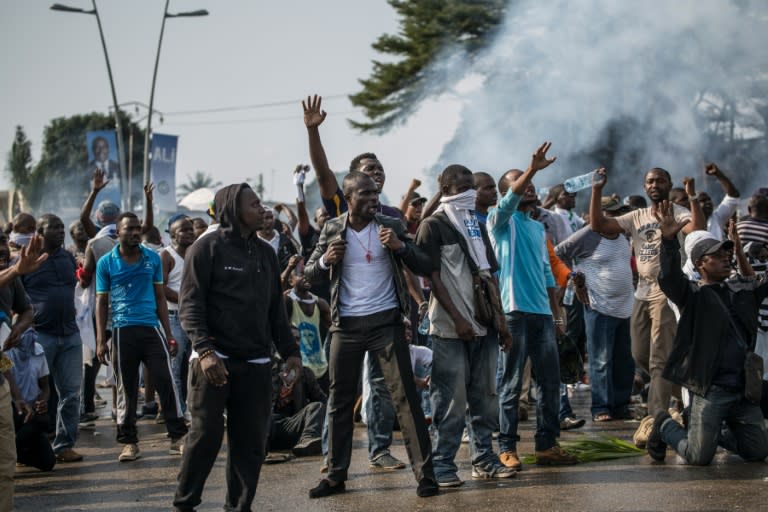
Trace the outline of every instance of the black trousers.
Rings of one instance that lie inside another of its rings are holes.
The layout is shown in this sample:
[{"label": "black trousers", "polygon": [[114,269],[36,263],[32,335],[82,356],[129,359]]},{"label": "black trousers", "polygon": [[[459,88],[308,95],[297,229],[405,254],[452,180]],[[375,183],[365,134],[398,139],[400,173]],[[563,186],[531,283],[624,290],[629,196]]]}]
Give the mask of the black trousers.
[{"label": "black trousers", "polygon": [[144,363],[150,374],[159,395],[168,436],[172,439],[182,438],[188,431],[183,418],[179,396],[173,380],[169,354],[167,350],[165,339],[159,328],[144,326],[129,326],[114,329],[113,336],[112,365],[114,365],[118,391],[124,398],[125,410],[118,408],[117,425],[117,441],[125,444],[138,442],[136,423],[136,409],[137,405],[139,366]]},{"label": "black trousers", "polygon": [[17,456],[17,462],[44,471],[51,471],[55,465],[56,459],[51,445],[47,437],[48,415],[35,415],[27,422],[23,423],[23,416],[18,414],[15,405],[12,405],[15,431],[16,431],[15,439]]},{"label": "black trousers", "polygon": [[91,365],[84,365],[83,371],[82,392],[81,414],[86,413],[91,413],[95,412],[96,382],[100,367],[100,363],[97,357],[92,358]]},{"label": "black trousers", "polygon": [[413,377],[408,346],[404,334],[404,326],[399,310],[395,309],[359,317],[341,317],[339,326],[331,327],[332,334],[329,367],[330,383],[329,410],[329,469],[328,478],[335,481],[345,481],[348,477],[348,469],[351,461],[353,430],[353,409],[357,394],[357,384],[360,378],[362,363],[365,353],[369,352],[379,363],[396,412],[411,466],[417,481],[425,477],[434,479],[431,455],[431,444]]},{"label": "black trousers", "polygon": [[228,373],[226,385],[219,387],[210,384],[201,369],[199,359],[191,361],[188,391],[188,409],[192,417],[191,427],[185,446],[173,505],[180,510],[191,510],[201,503],[203,488],[220,450],[224,432],[224,410],[227,412],[226,428],[228,441],[228,453],[226,467],[227,494],[224,509],[230,511],[250,511],[266,450],[271,418],[271,404],[272,385],[270,364],[256,364],[228,359],[223,360]]},{"label": "black trousers", "polygon": [[321,438],[326,412],[326,405],[321,402],[311,402],[295,414],[291,416],[283,416],[273,413],[269,437],[269,449],[285,450],[293,448],[301,440],[306,439]]}]

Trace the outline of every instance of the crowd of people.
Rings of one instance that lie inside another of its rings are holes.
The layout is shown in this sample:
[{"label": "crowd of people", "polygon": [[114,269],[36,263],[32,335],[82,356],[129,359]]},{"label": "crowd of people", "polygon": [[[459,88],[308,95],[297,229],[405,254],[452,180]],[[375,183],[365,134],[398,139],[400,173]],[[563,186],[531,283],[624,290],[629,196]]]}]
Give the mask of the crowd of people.
[{"label": "crowd of people", "polygon": [[[455,460],[463,439],[468,440],[472,479],[508,479],[524,468],[517,449],[520,423],[535,415],[535,464],[555,466],[579,463],[557,443],[561,431],[584,426],[569,404],[569,388],[589,383],[592,423],[639,419],[634,442],[662,462],[669,446],[690,464],[707,465],[720,445],[751,462],[768,457],[766,377],[761,360],[768,352],[768,188],[756,189],[739,218],[740,192],[716,164],[707,164],[705,174],[720,182],[725,197],[718,205],[688,177],[677,190],[668,171],[653,167],[642,178],[646,198],[605,195],[609,174],[603,167],[594,172],[588,213],[575,212],[576,194],[559,184],[540,197],[534,183],[556,163],[547,142],[535,150],[527,167],[493,175],[450,164],[439,176],[437,194],[428,199],[418,195],[419,181],[414,179],[396,207],[379,202],[387,173],[373,152],[354,157],[341,184],[329,166],[319,130],[326,116],[316,95],[302,102],[311,158],[323,205],[310,218],[304,195],[305,164],[296,167],[297,211],[281,203],[268,209],[248,184],[228,185],[217,192],[207,220],[176,213],[167,222],[166,246],[153,218],[153,185],[147,184],[144,220],[108,201],[94,203],[110,180],[97,168],[79,219],[68,228],[73,244],[65,248],[65,225],[58,215],[19,213],[0,239],[0,384],[0,510],[12,510],[14,463],[46,470],[84,459],[76,450],[79,429],[93,425],[98,407],[109,405],[97,392],[97,378],[106,364],[120,463],[140,458],[137,417],[153,417],[167,429],[169,454],[181,456],[174,508],[188,512],[201,503],[204,487],[227,432],[226,509],[250,510],[263,463],[321,454],[323,479],[308,494],[314,499],[344,492],[351,460],[354,422],[361,415],[366,423],[370,467],[398,470],[407,466],[390,452],[395,424],[401,432],[420,498],[463,483]],[[562,377],[559,346],[574,344],[583,362],[574,381]]]}]

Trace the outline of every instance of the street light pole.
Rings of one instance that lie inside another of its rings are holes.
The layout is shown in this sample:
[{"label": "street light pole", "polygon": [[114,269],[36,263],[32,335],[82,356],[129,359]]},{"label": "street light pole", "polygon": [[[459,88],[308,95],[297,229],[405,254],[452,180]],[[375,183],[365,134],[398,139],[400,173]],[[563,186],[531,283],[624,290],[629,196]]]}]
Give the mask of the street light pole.
[{"label": "street light pole", "polygon": [[[114,118],[117,135],[118,155],[120,170],[120,177],[124,184],[126,181],[126,166],[122,125],[120,120],[119,109],[113,77],[104,35],[100,18],[95,0],[92,0],[93,10],[86,10],[67,6],[60,4],[54,4],[49,8],[56,11],[89,14],[94,15],[96,19],[106,63],[110,86],[114,109]],[[121,187],[121,197],[122,207],[126,208],[125,188]]]},{"label": "street light pole", "polygon": [[[163,18],[161,26],[153,75],[149,103],[147,121],[147,126],[145,135],[143,171],[143,180],[146,185],[149,181],[149,175],[150,143],[152,120],[154,100],[154,95],[159,63],[165,24],[167,18],[180,17],[191,17],[204,16],[208,15],[208,11],[203,9],[194,11],[183,12],[174,14],[168,13],[168,9],[170,0],[166,0]],[[146,209],[146,196],[143,203]]]}]

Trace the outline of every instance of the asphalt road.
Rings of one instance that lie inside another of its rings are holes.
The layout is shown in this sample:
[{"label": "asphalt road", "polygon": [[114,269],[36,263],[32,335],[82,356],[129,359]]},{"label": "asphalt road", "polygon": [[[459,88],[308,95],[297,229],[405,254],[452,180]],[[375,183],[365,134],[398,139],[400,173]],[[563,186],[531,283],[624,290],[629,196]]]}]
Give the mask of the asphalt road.
[{"label": "asphalt road", "polygon": [[[253,510],[268,511],[357,511],[374,512],[515,510],[528,512],[543,511],[768,511],[768,463],[744,463],[735,456],[720,451],[711,467],[688,467],[670,450],[665,463],[654,463],[647,455],[562,468],[542,468],[527,465],[514,479],[489,481],[472,480],[467,445],[463,445],[458,454],[459,476],[466,481],[462,487],[442,491],[437,497],[425,499],[416,497],[413,475],[410,470],[382,471],[368,468],[365,427],[359,424],[355,431],[353,460],[346,494],[310,501],[306,492],[319,481],[321,457],[295,459],[286,463],[264,466]],[[143,511],[170,510],[180,458],[167,454],[168,443],[162,426],[146,420],[138,422],[142,457],[135,462],[121,463],[116,460],[120,448],[114,441],[115,425],[108,418],[98,420],[95,428],[81,431],[77,449],[86,457],[82,462],[58,465],[51,474],[19,467],[16,478],[16,506],[18,511]],[[226,490],[224,483],[225,446],[208,480],[199,511],[221,510]],[[581,435],[604,432],[630,441],[637,421],[595,423],[588,420],[584,428],[563,433],[562,441]],[[522,423],[519,454],[531,454],[533,449],[533,420]],[[588,419],[589,392],[579,390],[572,401],[576,413]],[[407,461],[401,437],[396,432],[393,454]]]}]

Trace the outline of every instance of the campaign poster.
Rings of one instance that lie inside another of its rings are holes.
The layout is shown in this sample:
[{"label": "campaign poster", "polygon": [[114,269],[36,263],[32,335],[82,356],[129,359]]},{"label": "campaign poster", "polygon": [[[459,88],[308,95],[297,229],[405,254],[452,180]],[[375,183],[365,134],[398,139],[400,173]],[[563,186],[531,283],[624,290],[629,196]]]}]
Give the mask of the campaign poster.
[{"label": "campaign poster", "polygon": [[121,205],[121,176],[117,148],[116,132],[112,129],[86,132],[87,162],[86,170],[88,183],[95,169],[101,169],[104,173],[105,178],[108,182],[106,187],[99,192],[96,199],[96,206],[103,201],[110,201],[119,206]]},{"label": "campaign poster", "polygon": [[151,158],[150,162],[151,180],[155,184],[154,199],[159,211],[175,212],[177,208],[176,203],[176,187],[175,183],[177,148],[178,136],[154,133],[151,140]]}]

